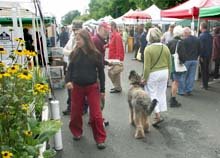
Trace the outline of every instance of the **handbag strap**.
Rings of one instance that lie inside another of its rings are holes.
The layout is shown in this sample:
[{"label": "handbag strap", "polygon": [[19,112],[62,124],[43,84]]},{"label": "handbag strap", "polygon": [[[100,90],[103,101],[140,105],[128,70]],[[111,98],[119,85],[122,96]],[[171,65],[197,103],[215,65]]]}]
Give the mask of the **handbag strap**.
[{"label": "handbag strap", "polygon": [[179,44],[180,40],[178,40],[176,45],[175,52],[176,54],[177,52],[177,51]]},{"label": "handbag strap", "polygon": [[161,56],[163,49],[163,44],[162,46],[159,57],[157,58],[156,62],[152,65],[150,69],[152,69],[158,62]]}]

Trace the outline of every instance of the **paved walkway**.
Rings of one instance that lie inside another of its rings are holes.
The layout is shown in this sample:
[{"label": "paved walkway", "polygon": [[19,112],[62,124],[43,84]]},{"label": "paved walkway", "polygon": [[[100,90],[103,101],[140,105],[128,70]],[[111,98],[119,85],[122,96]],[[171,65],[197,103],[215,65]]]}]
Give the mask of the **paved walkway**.
[{"label": "paved walkway", "polygon": [[[142,64],[137,61],[132,61],[133,55],[132,53],[127,53],[125,61],[125,69],[122,75],[122,81],[123,92],[120,94],[110,94],[109,91],[112,86],[107,76],[106,77],[106,106],[104,110],[104,117],[110,122],[110,126],[106,128],[108,138],[106,142],[107,146],[106,150],[99,151],[96,147],[91,130],[88,124],[88,115],[84,115],[84,137],[78,142],[72,140],[72,137],[68,127],[69,117],[67,116],[62,116],[63,125],[62,129],[63,147],[64,145],[63,151],[58,152],[56,158],[135,158],[133,157],[140,158],[146,157],[151,158],[220,158],[220,107],[220,82],[216,81],[211,84],[208,92],[199,88],[199,82],[195,81],[195,89],[192,96],[178,96],[178,100],[183,104],[181,108],[168,108],[168,112],[162,113],[165,120],[161,125],[160,129],[151,128],[151,132],[145,136],[146,138],[139,140],[134,139],[134,128],[128,124],[128,115],[127,92],[129,87],[128,76],[130,70],[135,70],[140,73],[142,72]],[[66,108],[67,93],[65,89],[55,90],[55,97],[60,101],[61,111]],[[170,88],[168,88],[167,95],[169,99],[170,93]]]}]

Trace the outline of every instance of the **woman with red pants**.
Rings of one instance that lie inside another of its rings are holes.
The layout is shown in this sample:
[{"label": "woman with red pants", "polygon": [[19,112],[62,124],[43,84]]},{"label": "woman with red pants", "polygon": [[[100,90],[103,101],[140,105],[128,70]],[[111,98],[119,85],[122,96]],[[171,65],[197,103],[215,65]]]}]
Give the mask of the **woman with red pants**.
[{"label": "woman with red pants", "polygon": [[[98,51],[93,43],[89,34],[86,30],[82,29],[77,32],[76,38],[76,48],[72,52],[70,56],[70,61],[66,77],[66,87],[71,90],[71,100],[72,98],[71,107],[71,111],[69,127],[73,135],[73,140],[80,140],[83,132],[82,126],[83,120],[82,121],[84,99],[86,96],[88,101],[90,113],[90,122],[93,133],[94,138],[97,144],[97,149],[104,149],[105,147],[106,132],[103,126],[103,119],[101,110],[100,105],[100,97],[105,97],[105,81],[104,66],[102,58],[102,54]],[[97,79],[99,79],[99,83],[98,84]]]}]

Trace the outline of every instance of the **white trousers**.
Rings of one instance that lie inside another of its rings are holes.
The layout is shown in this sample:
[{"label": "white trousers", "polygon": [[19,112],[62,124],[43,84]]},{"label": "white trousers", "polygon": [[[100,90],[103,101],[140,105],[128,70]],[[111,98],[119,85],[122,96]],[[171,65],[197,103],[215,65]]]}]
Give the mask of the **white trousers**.
[{"label": "white trousers", "polygon": [[166,92],[167,88],[168,74],[168,69],[164,69],[166,70],[161,70],[150,73],[147,83],[145,86],[145,90],[148,95],[150,96],[151,100],[156,99],[157,99],[158,102],[155,108],[155,113],[164,112],[162,111],[167,111],[167,105]]}]

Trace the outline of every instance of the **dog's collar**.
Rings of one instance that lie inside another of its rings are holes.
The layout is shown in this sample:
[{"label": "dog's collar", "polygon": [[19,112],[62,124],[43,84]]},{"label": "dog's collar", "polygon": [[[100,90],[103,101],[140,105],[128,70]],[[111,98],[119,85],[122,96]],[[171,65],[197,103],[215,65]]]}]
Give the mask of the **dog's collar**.
[{"label": "dog's collar", "polygon": [[132,83],[130,84],[132,85],[140,85],[140,82],[134,82]]}]

